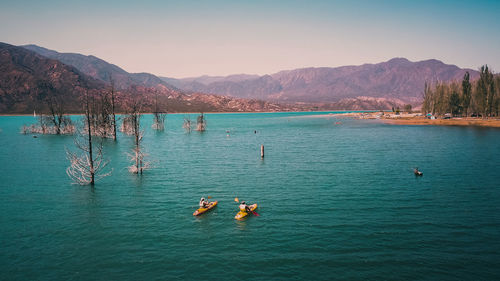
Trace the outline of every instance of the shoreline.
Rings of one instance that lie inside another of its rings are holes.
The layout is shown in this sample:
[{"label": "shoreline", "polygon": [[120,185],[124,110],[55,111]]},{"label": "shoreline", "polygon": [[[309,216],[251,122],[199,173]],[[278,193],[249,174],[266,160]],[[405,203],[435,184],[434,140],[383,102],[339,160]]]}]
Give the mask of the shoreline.
[{"label": "shoreline", "polygon": [[386,112],[382,115],[380,111],[375,112],[371,111],[365,111],[361,112],[353,112],[310,115],[306,117],[326,118],[331,117],[336,117],[340,118],[344,117],[349,118],[369,120],[377,120],[383,123],[393,125],[426,126],[453,126],[476,127],[481,127],[500,128],[500,118],[491,118],[487,119],[468,117],[458,117],[447,119],[429,119],[423,116],[419,113],[404,113],[397,115],[392,112]]},{"label": "shoreline", "polygon": [[[231,114],[240,113],[244,114],[267,113],[316,113],[314,112],[321,113],[331,113],[333,115],[342,114],[346,114],[367,113],[380,112],[375,110],[320,110],[316,111],[225,111],[219,112],[215,111],[209,112],[177,112],[167,113],[168,115],[179,114],[201,114],[199,113],[208,114]],[[23,113],[11,113],[13,114],[5,113],[0,113],[0,117],[6,116],[4,117],[27,116],[33,116],[32,113],[21,114]],[[64,115],[85,115],[82,113],[68,113]],[[153,114],[153,112],[144,112],[143,114]],[[128,113],[116,113],[116,115],[123,115]],[[319,114],[316,116],[323,116],[323,114]],[[337,111],[339,113],[332,113]]]},{"label": "shoreline", "polygon": [[[369,110],[329,110],[325,111],[269,111],[241,112],[202,112],[205,114],[230,114],[281,113],[313,113],[309,115],[297,116],[297,118],[329,118],[334,117],[370,120],[377,120],[383,123],[393,125],[424,126],[452,126],[475,127],[481,127],[500,128],[500,118],[489,119],[475,118],[470,117],[464,118],[459,117],[447,119],[429,119],[418,113],[408,114],[409,113],[404,113],[397,115],[391,112],[384,111],[383,116],[381,111]],[[0,117],[13,117],[32,116],[32,114],[0,114]],[[168,113],[168,115],[185,114],[198,114],[201,112],[177,112],[173,113]],[[80,116],[84,114],[67,114],[70,115]],[[117,115],[122,115],[126,113],[117,113]],[[144,114],[154,114],[149,112]]]},{"label": "shoreline", "polygon": [[395,125],[422,126],[452,126],[475,127],[483,127],[500,128],[500,118],[492,118],[486,119],[470,117],[455,117],[447,119],[438,118],[432,119],[427,118],[420,113],[402,113],[398,116],[392,112],[384,112],[384,115],[380,112],[365,112],[361,113],[353,113],[348,115],[357,119],[375,119],[386,124]]},{"label": "shoreline", "polygon": [[404,118],[406,117],[396,118],[389,118],[379,119],[385,123],[395,125],[420,125],[443,126],[456,126],[479,127],[487,127],[500,128],[500,119],[495,119],[467,118],[461,118],[439,119],[429,119],[424,117],[418,116],[420,117]]}]

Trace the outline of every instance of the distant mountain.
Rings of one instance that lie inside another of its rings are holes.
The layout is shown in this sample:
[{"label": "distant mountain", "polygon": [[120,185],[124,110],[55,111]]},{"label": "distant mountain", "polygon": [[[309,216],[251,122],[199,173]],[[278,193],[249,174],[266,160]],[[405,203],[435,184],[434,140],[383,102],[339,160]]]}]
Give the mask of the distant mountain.
[{"label": "distant mountain", "polygon": [[239,74],[224,76],[210,76],[206,75],[198,77],[187,78],[179,79],[164,77],[159,77],[163,80],[170,84],[176,86],[174,87],[182,88],[191,84],[196,84],[207,85],[212,83],[221,82],[239,82],[259,78],[259,75]]},{"label": "distant mountain", "polygon": [[347,66],[332,68],[325,67],[315,68],[306,68],[283,71],[273,74],[256,77],[251,75],[235,81],[230,75],[226,79],[219,77],[215,80],[206,79],[206,77],[179,79],[164,79],[184,90],[219,94],[237,97],[256,98],[281,102],[338,102],[343,99],[367,96],[377,98],[396,99],[406,102],[418,103],[421,99],[421,95],[423,91],[425,82],[461,80],[466,71],[470,72],[472,80],[478,77],[478,72],[470,69],[462,69],[454,65],[449,65],[437,60],[428,60],[416,62],[412,62],[404,58],[395,58],[385,62],[374,64],[366,64],[358,66]]},{"label": "distant mountain", "polygon": [[[38,112],[46,111],[46,97],[57,97],[68,113],[75,113],[82,112],[81,101],[80,97],[85,90],[109,91],[109,85],[106,81],[106,75],[112,74],[117,88],[118,111],[124,112],[124,104],[130,99],[139,96],[144,104],[143,111],[152,111],[154,98],[157,92],[159,103],[163,110],[170,112],[201,112],[257,111],[300,110],[292,106],[281,106],[268,102],[197,93],[183,93],[164,82],[157,83],[158,78],[151,74],[133,74],[132,78],[120,68],[92,56],[84,56],[77,54],[62,54],[36,46],[37,52],[30,51],[34,46],[26,48],[0,43],[0,113],[32,113],[34,109]],[[57,59],[49,58],[44,55],[65,60],[65,64]]]},{"label": "distant mountain", "polygon": [[163,80],[152,74],[146,73],[129,73],[117,66],[109,63],[101,59],[91,55],[87,56],[75,53],[60,53],[56,51],[47,49],[36,45],[24,45],[23,48],[30,50],[48,58],[55,59],[65,64],[73,66],[83,73],[106,83],[110,83],[111,79],[113,80],[116,88],[121,90],[130,88],[133,85],[140,85],[146,87],[170,90],[176,90],[176,88]]},{"label": "distant mountain", "polygon": [[351,110],[363,110],[368,109],[381,110],[385,110],[398,107],[401,109],[403,109],[406,102],[399,99],[391,98],[377,98],[371,97],[362,96],[354,98],[344,98],[330,106],[330,108],[337,109],[345,109],[347,108]]},{"label": "distant mountain", "polygon": [[184,79],[176,81],[169,80],[173,83],[172,84],[183,90],[188,91],[199,92],[224,95],[242,98],[269,99],[271,94],[282,91],[282,87],[279,82],[274,80],[270,75],[264,75],[266,76],[255,77],[239,80],[230,80],[218,79],[213,82],[208,82],[209,80],[198,79],[186,80]]}]

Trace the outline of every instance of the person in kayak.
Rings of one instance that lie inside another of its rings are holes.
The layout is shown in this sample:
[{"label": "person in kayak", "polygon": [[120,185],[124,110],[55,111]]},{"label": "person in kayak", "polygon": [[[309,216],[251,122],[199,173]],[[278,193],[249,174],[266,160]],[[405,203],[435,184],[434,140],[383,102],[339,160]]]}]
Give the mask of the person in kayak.
[{"label": "person in kayak", "polygon": [[418,168],[417,166],[414,170],[414,174],[418,176],[422,176],[424,174],[422,172],[418,170]]},{"label": "person in kayak", "polygon": [[248,208],[250,207],[246,205],[245,201],[242,201],[239,206],[240,211],[245,212],[251,212],[250,208]]},{"label": "person in kayak", "polygon": [[208,208],[209,206],[209,202],[205,200],[206,199],[202,197],[200,200],[199,204],[200,208]]}]

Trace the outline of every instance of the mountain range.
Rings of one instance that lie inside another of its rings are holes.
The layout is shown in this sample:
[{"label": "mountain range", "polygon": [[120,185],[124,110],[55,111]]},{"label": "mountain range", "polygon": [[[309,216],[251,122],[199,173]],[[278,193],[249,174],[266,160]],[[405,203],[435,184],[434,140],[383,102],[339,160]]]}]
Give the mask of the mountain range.
[{"label": "mountain range", "polygon": [[104,91],[113,86],[124,99],[137,95],[141,95],[150,111],[156,94],[168,112],[205,111],[268,111],[354,109],[358,110],[373,109],[389,109],[393,106],[402,106],[406,103],[416,105],[420,103],[425,82],[461,80],[466,71],[470,72],[472,80],[478,77],[478,72],[470,69],[464,69],[435,60],[412,62],[404,58],[395,58],[386,62],[356,66],[305,68],[282,71],[268,75],[239,74],[227,76],[206,76],[179,79],[166,77],[160,77],[147,73],[130,73],[117,66],[94,56],[74,53],[62,53],[34,45],[14,46],[0,42],[0,113],[28,113],[41,104],[45,94],[40,89],[42,84],[65,97],[65,102],[72,113],[81,111],[78,100],[80,94],[74,90],[78,87]]},{"label": "mountain range", "polygon": [[344,99],[353,99],[364,96],[397,100],[409,103],[420,103],[425,82],[461,80],[467,70],[470,74],[472,79],[478,78],[478,72],[471,69],[462,69],[454,65],[450,65],[434,59],[415,62],[411,62],[405,58],[395,58],[386,62],[356,66],[305,68],[282,71],[273,74],[260,76],[252,75],[233,75],[225,77],[212,77],[206,76],[180,79],[162,78],[167,82],[182,90],[209,93],[213,93],[244,98],[255,98],[277,102],[335,103],[339,102]]}]

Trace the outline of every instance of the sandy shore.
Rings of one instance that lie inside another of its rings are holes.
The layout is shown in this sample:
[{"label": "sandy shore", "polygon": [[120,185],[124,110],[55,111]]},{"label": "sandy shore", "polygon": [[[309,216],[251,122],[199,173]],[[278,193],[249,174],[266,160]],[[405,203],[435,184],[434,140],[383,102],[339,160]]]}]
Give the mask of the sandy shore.
[{"label": "sandy shore", "polygon": [[298,116],[287,116],[282,118],[347,118],[366,119],[376,119],[375,113],[379,113],[374,111],[366,112],[350,112],[336,113],[332,113],[329,111],[325,111],[325,113],[321,114],[300,115]]},{"label": "sandy shore", "polygon": [[491,127],[496,127],[500,128],[500,119],[492,119],[470,118],[463,118],[441,119],[433,119],[433,120],[420,116],[415,117],[411,117],[407,118],[403,117],[399,118],[385,118],[381,119],[382,121],[390,124],[401,125],[427,125],[450,126],[468,126]]},{"label": "sandy shore", "polygon": [[351,112],[349,113],[314,115],[310,115],[306,117],[335,117],[340,118],[344,117],[360,119],[376,119],[388,124],[401,125],[424,125],[447,126],[467,126],[490,127],[495,127],[500,128],[500,119],[496,118],[489,119],[475,118],[469,118],[429,119],[417,113],[409,114],[404,113],[397,115],[391,112],[385,112],[382,116],[382,112]]}]

